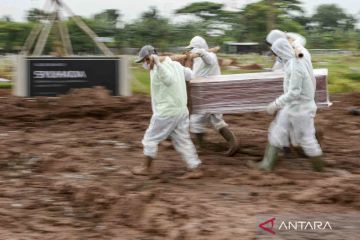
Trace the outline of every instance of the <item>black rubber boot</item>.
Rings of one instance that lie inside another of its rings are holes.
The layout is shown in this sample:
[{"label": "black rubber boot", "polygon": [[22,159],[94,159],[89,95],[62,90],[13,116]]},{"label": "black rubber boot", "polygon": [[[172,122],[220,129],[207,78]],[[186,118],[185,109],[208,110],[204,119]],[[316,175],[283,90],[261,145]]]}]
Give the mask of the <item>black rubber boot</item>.
[{"label": "black rubber boot", "polygon": [[227,142],[229,146],[229,149],[225,153],[226,156],[232,156],[236,154],[237,153],[239,144],[238,141],[236,137],[231,130],[227,127],[224,127],[219,130],[220,133]]},{"label": "black rubber boot", "polygon": [[249,167],[254,168],[260,170],[267,171],[271,171],[274,167],[278,158],[278,154],[279,150],[278,148],[269,144],[268,144],[266,148],[264,156],[262,161],[260,162],[249,161],[247,164]]},{"label": "black rubber boot", "polygon": [[360,107],[359,109],[353,108],[355,109],[351,109],[350,112],[352,115],[360,116]]}]

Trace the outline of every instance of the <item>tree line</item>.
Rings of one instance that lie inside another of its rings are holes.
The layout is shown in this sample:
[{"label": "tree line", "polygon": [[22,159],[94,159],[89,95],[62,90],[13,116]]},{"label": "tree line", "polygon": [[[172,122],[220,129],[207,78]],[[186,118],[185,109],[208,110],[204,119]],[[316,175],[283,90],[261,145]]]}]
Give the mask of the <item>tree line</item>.
[{"label": "tree line", "polygon": [[[109,9],[83,20],[101,37],[110,37],[113,41],[106,43],[109,47],[119,50],[126,48],[138,48],[145,44],[152,44],[159,48],[165,49],[171,47],[185,46],[193,36],[198,35],[204,36],[211,44],[221,44],[226,41],[246,42],[247,41],[263,43],[267,33],[272,29],[276,28],[284,31],[297,32],[307,37],[307,48],[321,48],[360,49],[360,30],[356,27],[357,21],[356,17],[347,13],[336,4],[329,4],[319,5],[313,15],[307,17],[300,0],[262,0],[255,3],[249,4],[241,9],[227,10],[223,4],[205,1],[193,3],[175,11],[175,15],[187,15],[191,16],[188,21],[179,23],[162,16],[156,7],[152,7],[146,11],[137,19],[131,22],[123,22],[121,12],[115,9]],[[12,21],[10,17],[4,17],[0,19],[0,52],[5,53],[14,53],[18,52],[33,27],[50,14],[39,9],[30,9],[27,14],[27,22],[21,23]],[[75,53],[93,53],[97,51],[94,43],[77,26],[71,18],[66,20]],[[57,41],[55,34],[51,34],[45,51],[50,52],[52,44]]]}]

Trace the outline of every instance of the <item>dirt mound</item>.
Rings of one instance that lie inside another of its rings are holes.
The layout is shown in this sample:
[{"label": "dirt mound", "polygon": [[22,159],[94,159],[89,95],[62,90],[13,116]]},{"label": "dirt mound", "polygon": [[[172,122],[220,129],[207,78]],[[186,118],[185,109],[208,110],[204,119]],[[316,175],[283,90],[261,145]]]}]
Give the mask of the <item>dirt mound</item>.
[{"label": "dirt mound", "polygon": [[234,58],[219,58],[218,61],[219,61],[219,65],[223,67],[232,66],[236,66],[237,64],[237,60]]},{"label": "dirt mound", "polygon": [[[257,215],[291,213],[296,216],[308,211],[309,215],[346,213],[359,214],[360,146],[359,117],[347,113],[349,106],[359,106],[360,93],[338,94],[332,95],[333,107],[319,110],[316,119],[316,127],[323,130],[324,135],[321,143],[327,167],[324,173],[314,173],[309,160],[293,151],[288,158],[280,157],[274,172],[264,173],[247,168],[245,162],[249,160],[261,160],[266,145],[268,128],[272,118],[264,113],[248,113],[225,116],[225,120],[240,140],[240,151],[233,158],[226,157],[221,153],[226,150],[226,144],[216,131],[208,129],[205,140],[207,148],[198,149],[198,154],[203,163],[205,178],[197,180],[181,180],[177,179],[187,170],[184,163],[174,149],[163,144],[159,145],[159,153],[153,166],[159,174],[148,177],[134,177],[129,170],[143,161],[143,153],[141,141],[151,116],[151,104],[148,96],[112,97],[104,88],[74,90],[68,95],[55,98],[40,98],[26,99],[3,95],[0,106],[0,222],[0,233],[3,239],[100,239],[203,240],[254,239],[256,239]],[[312,233],[311,239],[332,239],[322,233]],[[343,229],[353,228],[351,221],[344,217]],[[356,239],[358,235],[336,229],[339,233]]]},{"label": "dirt mound", "polygon": [[313,183],[316,186],[302,191],[297,194],[292,196],[291,199],[297,202],[302,203],[307,203],[330,204],[335,203],[354,206],[355,208],[360,209],[360,191],[359,187],[360,183],[360,175],[352,175],[345,177],[338,177],[328,178],[325,180],[319,180]]},{"label": "dirt mound", "polygon": [[255,64],[245,65],[240,66],[241,69],[248,70],[260,70],[264,68],[260,65],[258,64],[253,63]]},{"label": "dirt mound", "polygon": [[103,87],[95,87],[93,88],[73,89],[66,95],[60,96],[58,103],[63,106],[68,107],[73,107],[90,106],[97,105],[114,104],[115,100],[111,96],[109,91]]},{"label": "dirt mound", "polygon": [[119,113],[131,114],[134,111],[143,112],[145,108],[149,108],[149,100],[140,96],[136,97],[114,97],[110,95],[108,91],[102,87],[95,87],[88,89],[76,89],[71,91],[68,95],[64,95],[57,98],[42,97],[31,99],[26,99],[18,97],[9,96],[7,100],[0,105],[0,119],[15,119],[18,121],[32,121],[53,120],[63,118],[70,118],[89,117],[102,119],[114,114]]}]

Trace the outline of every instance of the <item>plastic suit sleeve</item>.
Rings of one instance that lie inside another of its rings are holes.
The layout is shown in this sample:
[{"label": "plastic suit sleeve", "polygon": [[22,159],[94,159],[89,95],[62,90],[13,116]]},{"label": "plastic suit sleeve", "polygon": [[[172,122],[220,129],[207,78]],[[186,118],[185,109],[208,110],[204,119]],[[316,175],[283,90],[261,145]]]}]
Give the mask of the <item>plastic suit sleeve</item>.
[{"label": "plastic suit sleeve", "polygon": [[282,70],[283,66],[283,64],[277,59],[274,64],[272,68],[272,71],[275,71]]},{"label": "plastic suit sleeve", "polygon": [[213,54],[209,53],[208,51],[204,50],[203,52],[202,50],[201,56],[202,60],[206,63],[205,64],[209,65],[213,65],[217,63],[217,61]]},{"label": "plastic suit sleeve", "polygon": [[275,100],[276,104],[279,108],[283,108],[286,104],[290,103],[295,100],[297,100],[300,96],[302,89],[302,80],[303,78],[300,69],[295,69],[293,64],[291,74],[289,81],[289,85],[287,91],[282,95]]},{"label": "plastic suit sleeve", "polygon": [[192,80],[193,78],[193,73],[191,69],[190,68],[184,67],[184,72],[185,80],[188,81]]},{"label": "plastic suit sleeve", "polygon": [[171,71],[165,67],[163,63],[158,65],[157,66],[157,71],[155,77],[156,80],[160,81],[167,86],[169,86],[171,85],[173,81],[171,73]]}]

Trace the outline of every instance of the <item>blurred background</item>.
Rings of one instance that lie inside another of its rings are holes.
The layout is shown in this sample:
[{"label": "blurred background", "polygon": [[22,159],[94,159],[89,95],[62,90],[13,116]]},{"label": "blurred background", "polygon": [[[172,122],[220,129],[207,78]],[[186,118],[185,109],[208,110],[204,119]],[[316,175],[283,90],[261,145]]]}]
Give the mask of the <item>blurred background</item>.
[{"label": "blurred background", "polygon": [[[299,220],[313,219],[335,223],[334,232],[288,231],[276,239],[359,239],[360,233],[360,109],[360,6],[358,0],[222,0],[214,1],[174,0],[62,0],[97,34],[97,41],[106,45],[114,54],[130,56],[130,70],[133,97],[112,97],[105,88],[77,89],[56,98],[52,97],[23,98],[12,96],[13,78],[18,66],[16,59],[31,31],[42,23],[51,12],[44,10],[45,0],[0,0],[0,239],[56,239],[187,240],[270,239],[258,237],[259,216],[266,215],[266,220],[273,217],[292,216]],[[143,148],[141,140],[149,124],[151,109],[149,72],[133,61],[140,47],[146,44],[154,45],[163,55],[181,53],[195,35],[203,36],[211,47],[221,46],[218,58],[223,74],[229,74],[266,71],[272,67],[274,60],[265,44],[266,34],[273,29],[299,33],[305,37],[315,68],[329,68],[328,79],[332,107],[319,109],[316,118],[316,128],[322,132],[321,143],[327,167],[324,173],[314,173],[309,160],[293,149],[289,157],[282,157],[274,172],[264,173],[246,167],[246,161],[261,160],[266,146],[269,124],[274,119],[263,112],[254,112],[225,115],[226,121],[239,139],[239,152],[233,157],[223,156],[227,146],[217,131],[207,129],[206,148],[198,148],[198,153],[205,166],[205,178],[195,180],[179,180],[186,170],[181,158],[167,142],[160,144],[155,166],[159,173],[148,178],[134,177],[129,169],[143,161]],[[69,30],[74,56],[102,55],[102,53],[91,38],[80,29],[74,18],[64,14],[64,22]],[[60,49],[58,28],[52,28],[43,53],[47,56],[61,56],[64,49]],[[108,71],[98,65],[90,65],[89,69],[101,74]],[[24,71],[24,86],[29,87],[26,77],[30,71]]]},{"label": "blurred background", "polygon": [[[147,1],[91,1],[78,0],[65,2],[76,14],[81,16],[107,46],[116,54],[136,54],[139,48],[146,44],[152,44],[162,52],[182,52],[182,47],[187,45],[192,37],[196,35],[204,36],[211,46],[218,45],[222,47],[221,58],[237,60],[241,65],[258,64],[259,68],[242,70],[235,66],[223,66],[223,73],[233,73],[255,71],[260,71],[271,66],[273,60],[266,55],[268,50],[264,42],[266,35],[270,30],[275,28],[291,32],[296,32],[306,37],[307,42],[306,47],[312,52],[315,67],[327,67],[330,71],[330,92],[337,92],[349,91],[360,88],[360,62],[359,58],[360,38],[359,19],[360,9],[356,0],[334,1],[319,0],[315,1],[307,0],[291,0],[281,1],[271,0],[253,1],[249,0],[197,1],[188,0],[184,1],[155,0]],[[11,60],[3,56],[18,53],[23,45],[32,28],[36,26],[42,18],[50,14],[43,10],[44,0],[1,0],[0,17],[0,78],[11,79]],[[78,27],[73,20],[65,17],[66,24],[68,28],[75,55],[87,55],[100,54],[93,41],[82,31]],[[133,91],[138,92],[148,92],[149,87],[147,74],[140,68],[133,66]],[[57,43],[56,33],[51,33],[44,52],[49,54]],[[0,87],[11,87],[11,82],[2,81]],[[343,58],[338,58],[339,55],[347,55]]]}]

